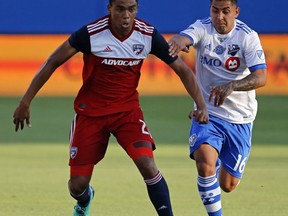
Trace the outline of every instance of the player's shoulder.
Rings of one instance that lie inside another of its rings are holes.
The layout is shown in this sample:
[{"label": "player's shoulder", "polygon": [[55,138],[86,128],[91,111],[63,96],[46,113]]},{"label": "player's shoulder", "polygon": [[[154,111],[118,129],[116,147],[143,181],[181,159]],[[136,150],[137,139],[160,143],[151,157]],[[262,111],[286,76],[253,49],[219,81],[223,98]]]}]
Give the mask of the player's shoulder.
[{"label": "player's shoulder", "polygon": [[87,30],[90,35],[95,34],[99,32],[109,28],[109,15],[107,15],[105,16],[100,18],[86,25]]},{"label": "player's shoulder", "polygon": [[205,17],[207,18],[198,19],[194,22],[195,23],[191,25],[190,28],[203,29],[205,31],[211,30],[213,27],[213,25],[211,17]]},{"label": "player's shoulder", "polygon": [[243,21],[236,19],[235,23],[236,22],[235,30],[238,32],[243,34],[244,35],[251,35],[257,33],[245,23]]},{"label": "player's shoulder", "polygon": [[135,30],[140,32],[144,34],[151,35],[152,35],[155,28],[153,27],[155,26],[153,26],[147,22],[141,19],[137,18],[134,19],[135,23],[135,28],[134,28]]},{"label": "player's shoulder", "polygon": [[203,25],[212,25],[212,21],[211,17],[207,17],[202,19],[196,20]]}]

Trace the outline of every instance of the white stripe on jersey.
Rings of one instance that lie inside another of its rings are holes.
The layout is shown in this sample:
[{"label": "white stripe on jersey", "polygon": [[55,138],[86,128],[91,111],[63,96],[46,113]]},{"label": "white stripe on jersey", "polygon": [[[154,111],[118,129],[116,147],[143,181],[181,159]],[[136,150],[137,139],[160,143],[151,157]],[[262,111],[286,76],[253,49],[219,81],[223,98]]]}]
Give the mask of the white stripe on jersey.
[{"label": "white stripe on jersey", "polygon": [[212,21],[210,17],[208,17],[203,19],[202,18],[201,23],[205,24],[209,24],[213,22]]},{"label": "white stripe on jersey", "polygon": [[244,23],[238,20],[236,20],[236,30],[240,30],[241,29],[248,34],[252,33],[254,31],[250,28]]},{"label": "white stripe on jersey", "polygon": [[100,29],[107,26],[109,21],[109,18],[104,18],[106,19],[103,19],[99,21],[98,22],[87,26],[88,31],[91,35],[91,33]]},{"label": "white stripe on jersey", "polygon": [[154,27],[152,26],[147,26],[144,22],[138,21],[140,20],[135,19],[135,26],[137,27],[142,31],[152,34],[154,30]]},{"label": "white stripe on jersey", "polygon": [[71,124],[69,138],[69,143],[71,149],[72,145],[74,134],[76,128],[77,114],[75,114],[73,120]]}]

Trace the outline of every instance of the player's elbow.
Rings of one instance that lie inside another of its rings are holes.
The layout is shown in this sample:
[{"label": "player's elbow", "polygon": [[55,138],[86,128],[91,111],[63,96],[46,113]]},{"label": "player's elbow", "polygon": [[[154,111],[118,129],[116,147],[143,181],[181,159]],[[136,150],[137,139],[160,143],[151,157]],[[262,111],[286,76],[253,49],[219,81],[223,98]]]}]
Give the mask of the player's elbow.
[{"label": "player's elbow", "polygon": [[264,87],[266,85],[267,81],[267,73],[266,69],[262,69],[258,75],[257,77],[258,79],[258,88],[260,87]]},{"label": "player's elbow", "polygon": [[260,83],[260,87],[264,87],[266,85],[267,81],[267,77],[265,77],[267,76],[263,77]]}]

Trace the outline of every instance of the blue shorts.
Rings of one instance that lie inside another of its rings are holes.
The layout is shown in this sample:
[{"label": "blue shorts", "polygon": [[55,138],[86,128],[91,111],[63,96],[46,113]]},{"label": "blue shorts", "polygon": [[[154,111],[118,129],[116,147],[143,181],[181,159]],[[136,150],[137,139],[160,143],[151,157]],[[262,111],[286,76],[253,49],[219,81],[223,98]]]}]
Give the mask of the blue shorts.
[{"label": "blue shorts", "polygon": [[234,124],[218,118],[214,116],[210,116],[209,124],[199,124],[193,117],[192,126],[190,132],[189,142],[190,150],[190,156],[193,160],[193,154],[195,150],[199,148],[200,145],[204,143],[212,146],[218,151],[219,157],[221,161],[222,166],[233,176],[237,178],[241,178],[244,171],[245,166],[250,153],[251,147],[251,143],[252,131],[253,123],[239,124]]}]

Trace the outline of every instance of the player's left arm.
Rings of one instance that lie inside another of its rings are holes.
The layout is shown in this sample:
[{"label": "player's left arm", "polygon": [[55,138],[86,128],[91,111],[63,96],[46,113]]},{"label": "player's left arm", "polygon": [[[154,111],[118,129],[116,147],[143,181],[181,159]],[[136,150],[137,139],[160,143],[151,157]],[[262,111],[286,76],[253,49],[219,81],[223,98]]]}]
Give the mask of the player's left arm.
[{"label": "player's left arm", "polygon": [[208,123],[209,119],[207,108],[200,88],[196,80],[196,78],[192,70],[183,62],[181,58],[178,58],[177,60],[170,64],[169,65],[177,74],[181,80],[185,88],[189,94],[193,99],[197,106],[197,110],[194,110],[196,111],[190,113],[189,118],[192,118],[191,114],[192,115],[193,115],[199,123]]},{"label": "player's left arm", "polygon": [[222,105],[225,99],[234,91],[248,91],[256,89],[265,86],[267,79],[267,72],[266,68],[259,68],[254,71],[250,74],[244,78],[239,80],[235,80],[221,86],[216,86],[212,87],[210,94],[209,101],[211,102],[214,97],[214,105],[218,107]]},{"label": "player's left arm", "polygon": [[152,46],[151,53],[154,54],[163,61],[171,67],[179,77],[187,91],[195,102],[197,106],[197,110],[193,112],[197,121],[201,123],[208,123],[209,118],[207,108],[201,91],[199,87],[194,74],[190,68],[177,56],[173,57],[169,55],[169,46],[167,42],[161,34],[155,30],[154,30],[152,42]]},{"label": "player's left arm", "polygon": [[252,72],[251,74],[240,80],[236,80],[231,82],[230,84],[234,92],[235,91],[247,91],[252,90],[265,86],[267,79],[267,72],[266,68],[261,68],[263,69],[258,69]]},{"label": "player's left arm", "polygon": [[247,91],[256,89],[262,87],[266,84],[267,78],[267,71],[266,69],[267,67],[265,59],[265,55],[258,35],[254,30],[250,34],[246,35],[246,36],[243,40],[243,46],[244,52],[243,52],[247,67],[249,68],[250,74],[242,79],[240,80],[235,81],[231,82],[231,85],[233,89],[233,91]]},{"label": "player's left arm", "polygon": [[226,98],[234,91],[247,91],[254,90],[258,88],[262,87],[266,84],[267,78],[267,66],[265,62],[265,57],[264,52],[262,48],[260,40],[257,33],[253,31],[242,40],[243,44],[244,56],[246,63],[250,70],[250,74],[243,78],[238,80],[234,80],[222,86],[218,86],[212,87],[210,94],[209,101],[211,101],[214,97],[214,106],[221,106]]}]

